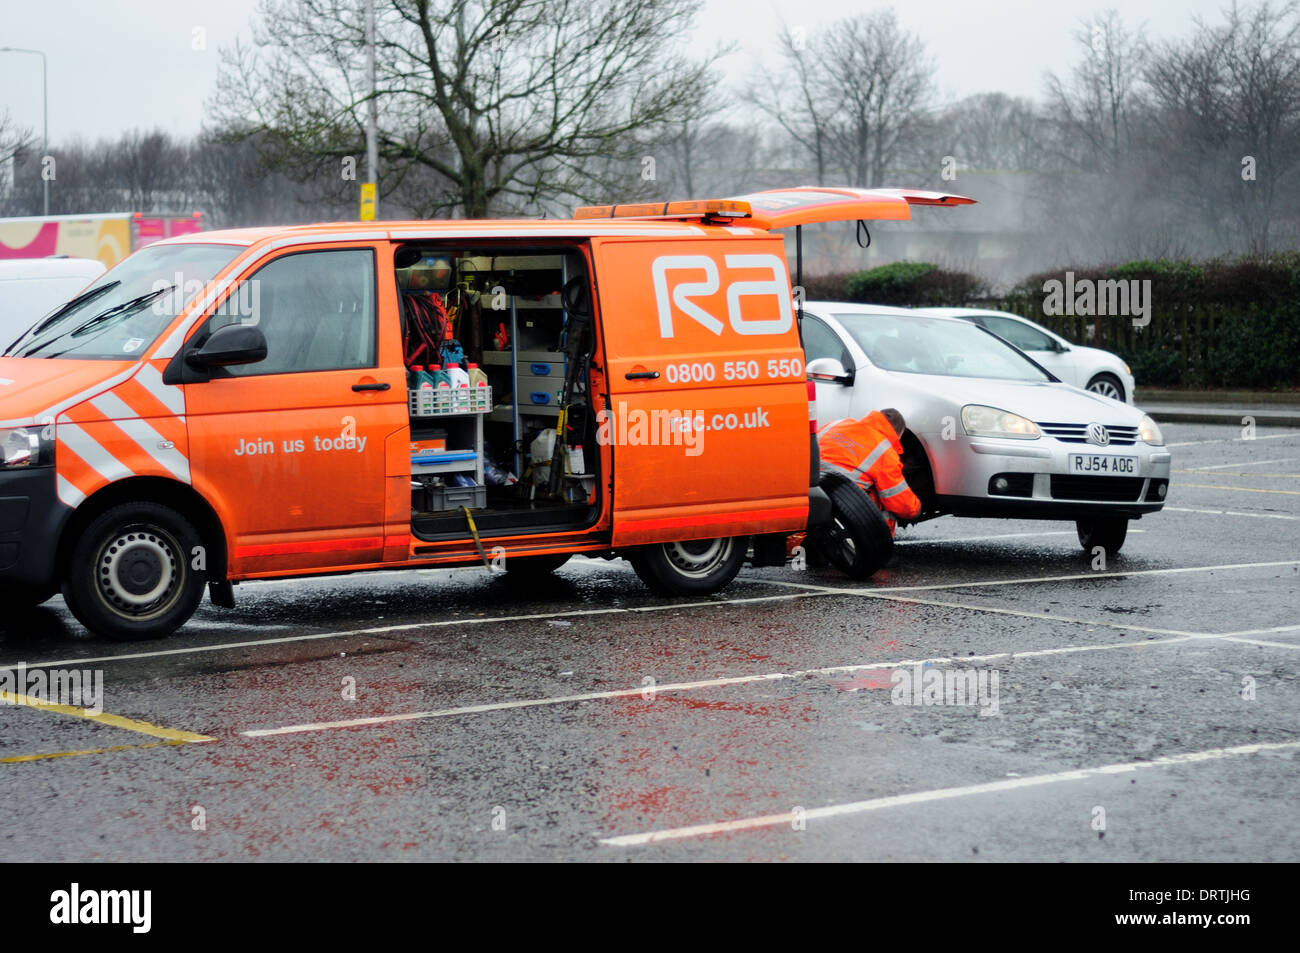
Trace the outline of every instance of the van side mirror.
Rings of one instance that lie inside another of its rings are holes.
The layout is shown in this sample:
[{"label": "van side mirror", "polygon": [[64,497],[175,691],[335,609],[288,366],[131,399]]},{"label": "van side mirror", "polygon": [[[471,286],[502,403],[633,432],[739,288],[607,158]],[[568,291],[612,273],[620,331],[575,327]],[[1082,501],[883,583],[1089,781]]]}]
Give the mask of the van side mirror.
[{"label": "van side mirror", "polygon": [[844,386],[851,386],[855,378],[853,371],[847,370],[839,360],[832,358],[818,358],[808,363],[806,369],[808,378],[817,382],[835,383]]},{"label": "van side mirror", "polygon": [[233,324],[219,328],[197,349],[186,354],[186,362],[192,366],[204,368],[250,364],[265,360],[268,352],[265,336],[256,326]]}]

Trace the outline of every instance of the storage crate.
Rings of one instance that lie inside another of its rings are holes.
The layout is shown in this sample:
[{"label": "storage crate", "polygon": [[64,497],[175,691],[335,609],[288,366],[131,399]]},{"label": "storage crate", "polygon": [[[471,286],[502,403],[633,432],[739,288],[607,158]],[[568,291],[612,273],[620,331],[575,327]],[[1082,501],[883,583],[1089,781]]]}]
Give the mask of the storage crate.
[{"label": "storage crate", "polygon": [[418,417],[443,416],[453,414],[479,414],[491,412],[492,406],[492,389],[489,385],[465,388],[438,388],[430,392],[417,389],[408,389],[410,417]]},{"label": "storage crate", "polygon": [[486,486],[479,485],[470,487],[452,486],[425,486],[424,491],[424,510],[432,512],[455,510],[465,507],[476,509],[486,507]]}]

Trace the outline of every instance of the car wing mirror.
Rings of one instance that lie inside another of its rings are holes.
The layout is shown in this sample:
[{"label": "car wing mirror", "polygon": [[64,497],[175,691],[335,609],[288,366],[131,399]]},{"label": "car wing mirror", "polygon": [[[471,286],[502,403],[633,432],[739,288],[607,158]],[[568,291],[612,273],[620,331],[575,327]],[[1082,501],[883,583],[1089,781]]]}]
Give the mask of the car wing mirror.
[{"label": "car wing mirror", "polygon": [[249,364],[260,362],[267,357],[268,350],[265,336],[256,326],[233,324],[219,328],[199,347],[186,355],[186,362],[194,367],[207,368]]},{"label": "car wing mirror", "polygon": [[826,382],[849,386],[853,384],[855,375],[853,371],[845,368],[841,361],[831,358],[818,358],[808,363],[806,370],[808,378],[817,382]]}]

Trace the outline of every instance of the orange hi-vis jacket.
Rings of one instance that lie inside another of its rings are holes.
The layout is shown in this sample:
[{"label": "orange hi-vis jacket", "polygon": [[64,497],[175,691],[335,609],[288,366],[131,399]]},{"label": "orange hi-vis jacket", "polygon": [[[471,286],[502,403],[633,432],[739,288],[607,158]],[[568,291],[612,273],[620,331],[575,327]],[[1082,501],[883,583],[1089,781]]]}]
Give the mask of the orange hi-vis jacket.
[{"label": "orange hi-vis jacket", "polygon": [[[853,474],[883,509],[905,519],[915,518],[921,511],[921,502],[908,486],[903,476],[901,459],[902,445],[891,424],[879,411],[872,411],[863,419],[844,418],[830,423],[819,431],[819,448],[821,460],[836,465]],[[895,521],[888,519],[892,532]]]}]

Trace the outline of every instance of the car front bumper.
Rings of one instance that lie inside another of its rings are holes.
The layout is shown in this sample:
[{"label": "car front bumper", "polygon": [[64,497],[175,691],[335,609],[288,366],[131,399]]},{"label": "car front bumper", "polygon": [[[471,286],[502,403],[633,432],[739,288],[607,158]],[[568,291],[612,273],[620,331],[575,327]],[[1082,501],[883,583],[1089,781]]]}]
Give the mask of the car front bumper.
[{"label": "car front bumper", "polygon": [[[1172,455],[1167,449],[1140,443],[1103,447],[1065,442],[1047,436],[1034,441],[960,436],[950,440],[935,439],[927,441],[940,509],[958,515],[1067,519],[1110,514],[1136,517],[1162,509],[1168,490]],[[1069,457],[1074,454],[1136,457],[1136,471],[1131,475],[1073,475],[1069,469]]]}]

